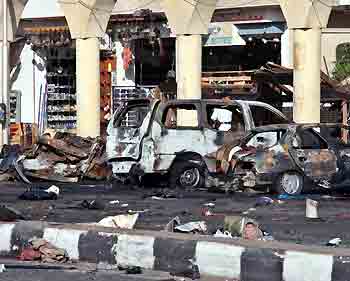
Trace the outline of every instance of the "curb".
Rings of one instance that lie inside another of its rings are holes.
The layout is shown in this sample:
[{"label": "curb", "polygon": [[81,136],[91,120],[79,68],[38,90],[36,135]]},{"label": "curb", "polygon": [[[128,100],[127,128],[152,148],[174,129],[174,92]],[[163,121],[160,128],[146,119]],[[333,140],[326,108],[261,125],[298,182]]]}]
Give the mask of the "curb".
[{"label": "curb", "polygon": [[31,238],[43,238],[60,248],[65,248],[71,259],[97,264],[114,265],[139,266],[143,268],[157,271],[174,272],[185,271],[191,264],[190,260],[194,260],[199,268],[201,275],[229,278],[248,281],[262,280],[271,281],[298,281],[302,280],[313,281],[334,281],[349,280],[350,272],[350,249],[318,247],[311,247],[287,243],[220,239],[207,236],[134,230],[128,231],[124,230],[82,225],[60,224],[30,221],[14,223],[0,223],[0,255],[4,257],[15,257]]}]

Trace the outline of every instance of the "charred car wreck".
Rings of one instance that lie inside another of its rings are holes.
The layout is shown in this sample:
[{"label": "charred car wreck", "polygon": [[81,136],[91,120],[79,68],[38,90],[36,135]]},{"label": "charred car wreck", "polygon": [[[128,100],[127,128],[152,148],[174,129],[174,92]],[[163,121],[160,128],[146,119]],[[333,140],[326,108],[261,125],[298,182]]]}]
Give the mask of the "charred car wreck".
[{"label": "charred car wreck", "polygon": [[298,194],[305,190],[306,182],[314,184],[308,186],[323,188],[333,188],[339,186],[344,185],[348,179],[348,175],[350,171],[350,146],[342,142],[338,139],[332,138],[332,134],[345,128],[347,126],[331,124],[311,124],[301,125],[293,124],[285,125],[277,125],[265,126],[253,129],[243,140],[240,145],[236,148],[230,163],[230,172],[232,177],[239,178],[239,183],[240,187],[253,187],[257,188],[266,187],[272,187],[277,193]]},{"label": "charred car wreck", "polygon": [[259,126],[272,124],[289,123],[286,117],[279,111],[273,107],[261,102],[241,101],[206,100],[175,100],[164,102],[157,100],[139,99],[141,100],[130,100],[121,105],[112,117],[107,130],[107,153],[108,161],[112,164],[114,176],[123,177],[130,177],[140,179],[150,176],[161,175],[169,176],[170,185],[197,188],[207,186],[225,186],[230,189],[236,183],[237,179],[224,180],[220,178],[227,178],[226,174],[229,170],[232,156],[236,147],[247,133]]}]

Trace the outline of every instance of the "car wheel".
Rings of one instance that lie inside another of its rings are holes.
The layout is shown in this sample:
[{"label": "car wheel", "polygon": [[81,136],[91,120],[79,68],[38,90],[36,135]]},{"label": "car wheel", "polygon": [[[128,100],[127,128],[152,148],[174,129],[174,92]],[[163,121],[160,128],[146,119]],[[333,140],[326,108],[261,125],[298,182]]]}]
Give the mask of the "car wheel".
[{"label": "car wheel", "polygon": [[299,173],[292,171],[288,172],[286,172],[282,174],[278,177],[275,185],[275,189],[278,194],[298,195],[299,194],[303,191],[304,185],[304,181],[303,177]]},{"label": "car wheel", "polygon": [[205,168],[199,164],[194,163],[187,161],[181,161],[174,163],[170,173],[170,187],[174,188],[179,187],[186,189],[187,188],[193,188],[195,189],[203,187],[205,182]]}]

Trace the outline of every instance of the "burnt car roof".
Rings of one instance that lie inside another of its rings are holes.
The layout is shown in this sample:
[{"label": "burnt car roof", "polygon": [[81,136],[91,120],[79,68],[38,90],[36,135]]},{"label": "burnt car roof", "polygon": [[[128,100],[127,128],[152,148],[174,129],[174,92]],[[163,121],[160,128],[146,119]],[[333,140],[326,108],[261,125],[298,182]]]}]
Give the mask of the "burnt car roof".
[{"label": "burnt car roof", "polygon": [[257,127],[251,130],[254,132],[263,132],[281,130],[294,129],[292,128],[301,129],[305,129],[319,127],[317,128],[328,127],[335,127],[348,128],[350,127],[341,123],[307,123],[305,124],[291,123],[289,124],[274,124],[263,126]]}]

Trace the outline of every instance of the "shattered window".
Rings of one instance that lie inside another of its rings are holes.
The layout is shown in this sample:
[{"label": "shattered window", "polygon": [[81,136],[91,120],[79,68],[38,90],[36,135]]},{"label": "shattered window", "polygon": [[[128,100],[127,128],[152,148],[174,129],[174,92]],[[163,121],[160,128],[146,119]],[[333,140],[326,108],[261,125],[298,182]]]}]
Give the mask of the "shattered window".
[{"label": "shattered window", "polygon": [[175,105],[171,105],[167,107],[164,111],[164,113],[162,119],[162,124],[167,128],[171,129],[183,127],[189,127],[198,128],[199,124],[198,113],[196,106],[193,104],[184,104],[180,105],[179,104]]},{"label": "shattered window", "polygon": [[277,130],[279,131],[275,131],[261,132],[256,134],[250,139],[249,140],[246,145],[249,146],[257,148],[269,148],[276,145],[281,138],[284,134],[286,130]]},{"label": "shattered window", "polygon": [[245,126],[244,123],[244,116],[240,110],[237,106],[217,105],[207,105],[207,119],[210,127],[219,131],[227,132],[230,131],[236,132],[237,131],[244,131]]},{"label": "shattered window", "polygon": [[327,149],[328,147],[327,143],[312,129],[306,129],[299,133],[299,135],[301,142],[301,149]]},{"label": "shattered window", "polygon": [[141,127],[142,123],[149,111],[149,106],[143,105],[141,106],[136,106],[130,107],[124,112],[120,118],[118,123],[119,127],[126,127],[137,128]]},{"label": "shattered window", "polygon": [[250,107],[252,115],[253,120],[256,127],[267,125],[276,124],[287,124],[288,120],[285,119],[267,108],[260,106],[254,105],[250,105]]}]

